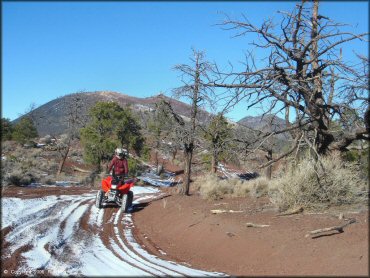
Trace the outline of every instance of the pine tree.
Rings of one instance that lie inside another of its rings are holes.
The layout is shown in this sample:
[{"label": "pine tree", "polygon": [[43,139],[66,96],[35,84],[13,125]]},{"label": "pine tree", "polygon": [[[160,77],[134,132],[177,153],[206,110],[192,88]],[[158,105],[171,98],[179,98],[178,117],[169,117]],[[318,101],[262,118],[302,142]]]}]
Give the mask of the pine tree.
[{"label": "pine tree", "polygon": [[90,119],[90,123],[85,127],[80,130],[81,142],[84,148],[84,157],[87,162],[97,166],[98,170],[101,170],[101,164],[111,158],[115,148],[124,146],[128,150],[132,149],[139,154],[143,146],[143,139],[140,132],[141,128],[137,121],[132,114],[131,110],[120,107],[117,103],[109,102],[99,102],[91,108],[89,113]]},{"label": "pine tree", "polygon": [[227,150],[229,149],[231,145],[232,133],[232,129],[225,118],[222,114],[218,114],[213,118],[208,127],[205,131],[204,137],[209,145],[211,153],[211,172],[214,173],[217,171],[217,167],[219,162],[221,158],[227,154]]},{"label": "pine tree", "polygon": [[29,140],[36,138],[38,135],[37,130],[35,126],[33,121],[28,117],[24,117],[20,119],[20,120],[14,127],[14,129],[12,133],[12,138],[18,142],[23,144],[27,142]]},{"label": "pine tree", "polygon": [[1,137],[2,141],[9,140],[13,139],[12,138],[13,127],[9,119],[7,118],[1,118]]}]

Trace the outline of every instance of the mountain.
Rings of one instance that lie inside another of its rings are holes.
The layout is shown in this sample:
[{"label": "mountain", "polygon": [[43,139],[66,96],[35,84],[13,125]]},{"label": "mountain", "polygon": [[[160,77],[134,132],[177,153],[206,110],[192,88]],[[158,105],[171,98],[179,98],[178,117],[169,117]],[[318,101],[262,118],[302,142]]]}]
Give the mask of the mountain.
[{"label": "mountain", "polygon": [[[49,134],[55,136],[65,133],[67,126],[66,120],[71,110],[78,108],[78,113],[87,117],[89,109],[99,101],[108,102],[115,102],[124,107],[128,105],[135,111],[143,115],[154,109],[156,104],[163,98],[170,103],[176,113],[186,118],[190,118],[191,108],[189,104],[180,101],[160,94],[145,98],[141,98],[127,95],[121,93],[109,91],[97,91],[95,92],[87,92],[71,94],[60,97],[46,103],[26,114],[32,118],[36,126],[39,136],[44,136]],[[264,131],[279,130],[285,128],[285,121],[278,117],[271,115],[267,115],[264,117],[258,117],[247,116],[236,123],[242,125],[255,129]],[[206,122],[210,114],[203,110],[199,110],[199,120]],[[17,123],[21,117],[12,122]],[[144,117],[146,119],[151,116]]]},{"label": "mountain", "polygon": [[249,116],[245,117],[238,121],[238,123],[247,127],[263,131],[275,131],[284,129],[286,126],[285,120],[282,119],[277,116],[271,115],[265,115],[264,117],[260,116]]},{"label": "mountain", "polygon": [[[248,116],[243,118],[237,122],[239,124],[243,126],[245,126],[249,128],[266,132],[277,131],[282,130],[286,128],[286,124],[285,120],[282,119],[277,116],[269,114],[270,115],[260,116]],[[290,139],[290,134],[286,133],[282,133],[284,134],[280,134],[276,135],[276,137],[283,140]]]},{"label": "mountain", "polygon": [[[31,117],[33,120],[40,136],[44,136],[48,134],[53,135],[58,135],[62,134],[66,131],[67,127],[66,119],[71,110],[78,107],[78,110],[81,115],[88,115],[89,109],[99,101],[110,102],[112,101],[117,103],[123,107],[129,105],[130,105],[133,110],[142,112],[154,110],[155,104],[162,98],[170,102],[175,112],[186,117],[190,117],[191,106],[185,103],[169,97],[160,94],[150,97],[144,98],[134,97],[116,92],[106,91],[97,91],[95,92],[88,92],[71,94],[63,96],[46,103],[35,109],[26,115]],[[17,123],[20,117],[12,122]]]}]

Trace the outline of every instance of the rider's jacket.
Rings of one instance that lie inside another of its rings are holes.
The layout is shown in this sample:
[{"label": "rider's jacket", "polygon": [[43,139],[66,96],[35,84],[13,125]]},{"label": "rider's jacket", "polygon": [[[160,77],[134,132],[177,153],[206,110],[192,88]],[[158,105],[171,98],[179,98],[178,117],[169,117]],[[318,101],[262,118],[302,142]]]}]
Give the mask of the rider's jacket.
[{"label": "rider's jacket", "polygon": [[126,159],[125,158],[121,159],[120,159],[115,156],[114,157],[110,163],[108,169],[109,173],[112,169],[114,165],[114,169],[115,175],[127,175],[128,173],[128,163]]}]

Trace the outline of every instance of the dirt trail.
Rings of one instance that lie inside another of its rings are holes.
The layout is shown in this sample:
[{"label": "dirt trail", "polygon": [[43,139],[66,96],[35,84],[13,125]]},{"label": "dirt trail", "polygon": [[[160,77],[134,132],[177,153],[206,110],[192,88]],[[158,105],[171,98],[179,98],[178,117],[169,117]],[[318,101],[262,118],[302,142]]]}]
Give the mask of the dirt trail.
[{"label": "dirt trail", "polygon": [[162,193],[149,188],[134,187],[135,198],[132,213],[125,214],[121,213],[118,207],[108,207],[99,210],[94,205],[96,190],[77,188],[53,188],[8,188],[3,190],[2,207],[2,267],[4,276],[27,275],[47,276],[56,275],[90,275],[139,276],[219,276],[223,274],[194,269],[182,264],[160,258],[147,252],[136,240],[133,235],[134,224],[131,216],[144,208],[151,200],[163,197]]},{"label": "dirt trail", "polygon": [[[344,222],[338,218],[336,214],[298,214],[289,216],[277,217],[277,213],[266,199],[261,198],[256,200],[240,198],[226,199],[219,201],[211,201],[203,200],[198,196],[182,197],[175,195],[152,203],[146,209],[134,214],[133,218],[136,225],[134,230],[137,241],[147,246],[151,246],[151,250],[158,256],[170,260],[185,261],[194,267],[241,276],[266,275],[317,275],[321,276],[334,275],[350,276],[357,275],[367,276],[369,271],[368,256],[368,210],[357,213],[344,213],[345,217],[355,217],[357,222],[346,227],[343,233],[332,231],[322,235],[314,239],[305,237],[308,231],[337,225]],[[241,213],[234,213],[212,214],[211,209],[219,209],[241,211]],[[270,225],[263,228],[250,228],[245,226],[247,222]]]}]

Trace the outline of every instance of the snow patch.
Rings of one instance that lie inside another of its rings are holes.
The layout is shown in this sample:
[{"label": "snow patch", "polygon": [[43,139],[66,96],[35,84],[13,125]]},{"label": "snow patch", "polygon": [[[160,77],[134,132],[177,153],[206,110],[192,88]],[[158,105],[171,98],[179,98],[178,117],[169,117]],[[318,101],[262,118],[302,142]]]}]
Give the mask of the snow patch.
[{"label": "snow patch", "polygon": [[[152,276],[225,276],[221,273],[209,272],[194,269],[169,261],[163,260],[149,253],[135,241],[132,232],[134,225],[130,214],[124,214],[118,207],[109,220],[113,222],[114,235],[105,246],[98,232],[94,233],[78,233],[81,219],[86,213],[90,211],[88,223],[101,229],[107,223],[103,223],[104,209],[97,209],[94,205],[95,192],[81,195],[71,195],[51,196],[32,199],[2,198],[2,207],[3,215],[1,224],[3,228],[12,226],[12,230],[8,233],[5,240],[9,243],[11,247],[6,251],[11,253],[22,246],[27,246],[31,249],[22,254],[24,261],[17,271],[24,275],[28,269],[39,270],[45,270],[45,275],[66,276],[134,276],[139,277]],[[158,188],[136,186],[132,188],[135,195],[135,203],[136,203],[160,196]],[[123,231],[119,230],[118,225],[121,220],[123,225]],[[166,255],[164,251],[160,250],[161,254]],[[34,271],[28,275],[35,275]],[[81,204],[86,201],[89,204]],[[5,253],[3,260],[7,257]]]}]

